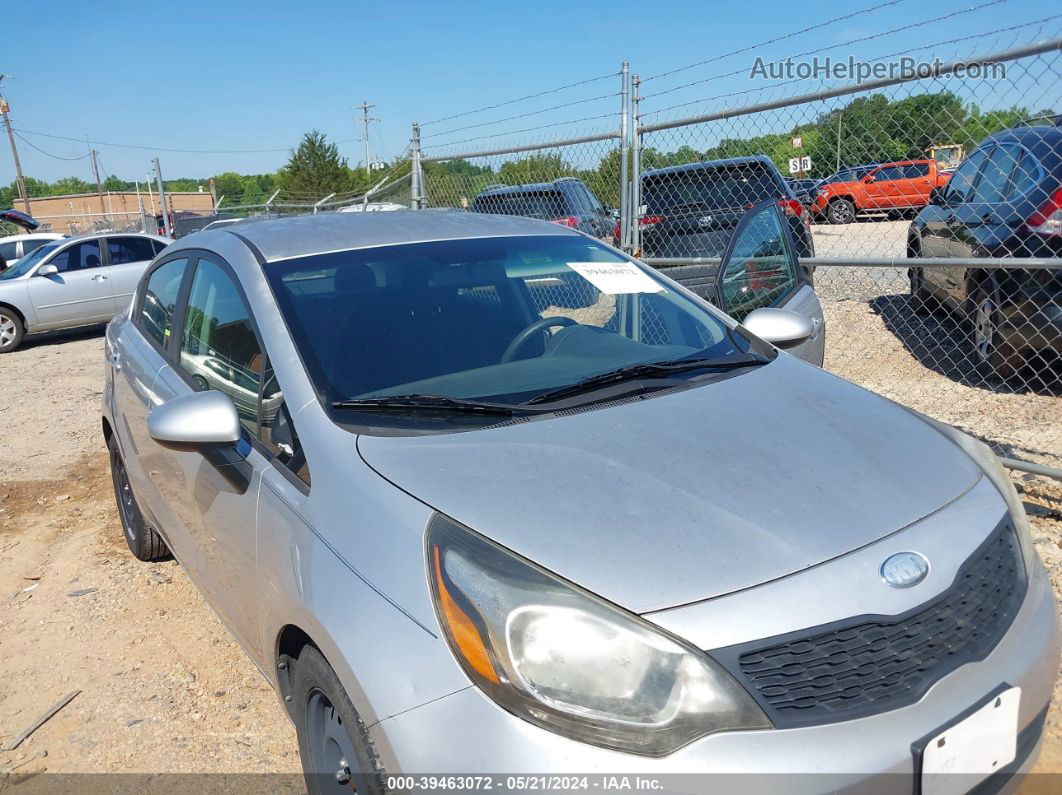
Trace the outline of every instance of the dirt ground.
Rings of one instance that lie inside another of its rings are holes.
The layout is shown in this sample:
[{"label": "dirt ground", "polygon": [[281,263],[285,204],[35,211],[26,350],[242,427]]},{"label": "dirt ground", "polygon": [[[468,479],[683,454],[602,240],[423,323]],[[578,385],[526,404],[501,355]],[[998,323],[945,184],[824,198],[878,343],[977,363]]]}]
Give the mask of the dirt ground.
[{"label": "dirt ground", "polygon": [[[44,772],[299,772],[295,734],[273,693],[174,561],[144,565],[128,555],[116,513],[100,430],[98,405],[103,381],[103,337],[96,331],[29,343],[23,350],[0,357],[0,462],[0,601],[0,747],[69,691],[81,693],[15,751],[0,751],[0,773],[12,773],[17,781]],[[954,415],[940,417],[1025,448],[1042,442],[1035,429],[1062,424],[1058,396],[995,396],[958,385],[946,375],[928,369],[888,332],[883,315],[861,301],[826,303],[831,330],[846,324],[873,336],[890,366],[862,371],[856,365],[864,360],[841,345],[830,345],[827,367],[888,391],[906,380],[921,385],[904,393],[927,405],[912,405],[940,416],[940,406],[953,407]],[[1057,591],[1062,592],[1062,487],[1053,481],[1027,475],[1018,479],[1031,513],[1037,547],[1049,568]],[[1038,769],[1062,772],[1062,717],[1057,690]],[[1025,419],[1017,423],[1006,420],[1017,412]]]}]

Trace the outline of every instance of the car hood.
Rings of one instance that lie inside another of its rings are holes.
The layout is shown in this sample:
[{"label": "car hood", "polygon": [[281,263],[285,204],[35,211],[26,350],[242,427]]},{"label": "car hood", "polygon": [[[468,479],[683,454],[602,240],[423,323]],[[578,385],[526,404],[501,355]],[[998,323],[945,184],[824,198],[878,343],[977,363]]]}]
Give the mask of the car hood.
[{"label": "car hood", "polygon": [[784,354],[771,363],[744,374],[695,388],[471,432],[411,437],[359,436],[358,449],[365,462],[384,477],[432,507],[564,577],[634,612],[644,613],[725,594],[793,573],[863,546],[923,518],[970,488],[980,475],[976,465],[952,443],[904,408]]}]

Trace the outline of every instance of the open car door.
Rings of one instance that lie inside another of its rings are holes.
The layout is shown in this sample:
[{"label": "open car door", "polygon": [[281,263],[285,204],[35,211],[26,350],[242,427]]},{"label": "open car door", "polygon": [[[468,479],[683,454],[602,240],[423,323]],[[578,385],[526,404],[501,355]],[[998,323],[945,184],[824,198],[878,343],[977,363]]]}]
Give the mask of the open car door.
[{"label": "open car door", "polygon": [[786,309],[803,315],[811,321],[814,333],[809,337],[784,349],[816,366],[823,366],[825,326],[821,304],[804,269],[800,265],[789,229],[776,202],[767,200],[751,208],[739,222],[723,257],[717,282],[716,304],[740,323],[754,310],[765,308]]}]

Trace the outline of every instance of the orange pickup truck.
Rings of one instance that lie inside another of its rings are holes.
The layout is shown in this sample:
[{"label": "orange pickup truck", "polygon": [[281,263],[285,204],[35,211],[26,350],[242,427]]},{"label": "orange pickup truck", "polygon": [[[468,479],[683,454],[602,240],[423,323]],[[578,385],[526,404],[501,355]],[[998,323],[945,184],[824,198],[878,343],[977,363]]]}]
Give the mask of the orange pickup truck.
[{"label": "orange pickup truck", "polygon": [[813,215],[826,218],[830,223],[843,224],[854,221],[857,214],[868,211],[898,213],[922,208],[928,204],[930,191],[947,183],[950,174],[942,173],[936,160],[927,159],[882,163],[858,180],[823,184],[818,189],[818,196],[811,208]]}]

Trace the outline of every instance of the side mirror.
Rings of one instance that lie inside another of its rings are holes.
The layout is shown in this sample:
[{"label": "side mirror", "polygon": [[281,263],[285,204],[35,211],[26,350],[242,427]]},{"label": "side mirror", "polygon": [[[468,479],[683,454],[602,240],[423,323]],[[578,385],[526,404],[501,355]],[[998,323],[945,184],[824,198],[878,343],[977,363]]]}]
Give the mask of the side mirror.
[{"label": "side mirror", "polygon": [[147,421],[150,436],[162,446],[172,450],[199,453],[241,494],[246,491],[250,481],[251,468],[238,446],[241,440],[239,417],[235,405],[229,396],[215,389],[176,397],[155,408],[149,413]]},{"label": "side mirror", "polygon": [[867,174],[863,179],[863,183],[868,184],[872,183],[875,181],[875,177],[872,175]]},{"label": "side mirror", "polygon": [[944,196],[944,189],[938,186],[931,189],[928,200],[930,205],[941,206],[946,206],[946,202]]},{"label": "side mirror", "polygon": [[814,332],[812,321],[805,315],[790,310],[775,308],[762,308],[751,311],[742,324],[750,333],[780,348],[785,349],[796,345],[810,338]]},{"label": "side mirror", "polygon": [[57,266],[49,263],[42,266],[36,271],[36,276],[47,277],[57,275],[59,272]]}]

